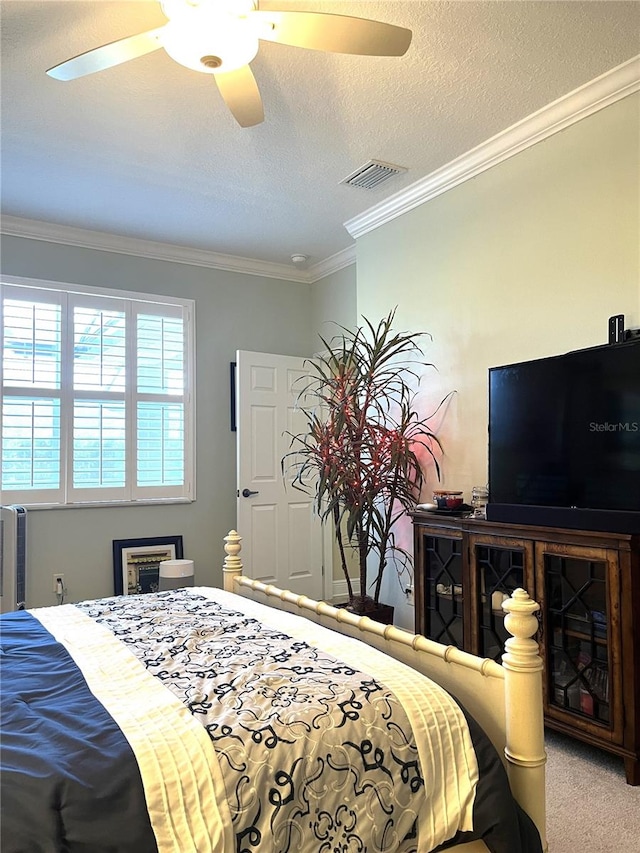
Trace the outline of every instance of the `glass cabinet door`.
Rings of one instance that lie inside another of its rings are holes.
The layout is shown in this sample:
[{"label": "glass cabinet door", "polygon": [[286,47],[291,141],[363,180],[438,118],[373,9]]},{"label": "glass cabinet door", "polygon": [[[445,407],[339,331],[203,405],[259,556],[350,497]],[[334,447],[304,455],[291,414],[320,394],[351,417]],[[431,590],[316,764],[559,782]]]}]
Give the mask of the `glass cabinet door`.
[{"label": "glass cabinet door", "polygon": [[436,535],[421,527],[419,537],[419,550],[423,573],[423,580],[421,618],[422,623],[416,627],[419,632],[440,643],[464,648],[465,632],[463,565],[462,538]]},{"label": "glass cabinet door", "polygon": [[559,718],[566,714],[577,715],[586,724],[609,728],[616,737],[621,724],[613,711],[620,700],[614,679],[617,675],[612,666],[612,649],[619,647],[615,633],[619,630],[616,616],[619,612],[617,560],[604,549],[583,549],[541,543],[537,561],[538,576],[543,588],[546,641],[546,702],[549,712]]},{"label": "glass cabinet door", "polygon": [[471,632],[474,639],[473,654],[500,661],[509,635],[504,626],[505,613],[502,609],[502,601],[511,595],[516,588],[523,588],[533,596],[534,592],[533,542],[492,536],[470,535],[470,544],[472,591],[473,599]]}]

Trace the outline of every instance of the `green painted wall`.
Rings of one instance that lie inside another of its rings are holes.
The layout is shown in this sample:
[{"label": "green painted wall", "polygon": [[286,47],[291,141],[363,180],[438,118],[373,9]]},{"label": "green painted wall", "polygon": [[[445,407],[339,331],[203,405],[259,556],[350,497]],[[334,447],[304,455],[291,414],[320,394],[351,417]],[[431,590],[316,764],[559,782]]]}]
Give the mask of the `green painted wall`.
[{"label": "green painted wall", "polygon": [[195,561],[198,583],[221,584],[222,538],[236,524],[235,434],[229,429],[229,364],[235,357],[236,348],[304,356],[312,353],[315,330],[311,309],[311,285],[284,281],[7,236],[2,239],[2,274],[186,297],[196,300],[197,474],[197,500],[189,505],[93,508],[31,511],[29,515],[27,600],[30,607],[55,604],[51,579],[53,571],[64,571],[70,601],[113,594],[111,544],[113,539],[180,534],[184,536],[185,556]]},{"label": "green painted wall", "polygon": [[[468,499],[473,485],[487,482],[487,368],[607,342],[607,317],[623,312],[627,327],[640,327],[640,95],[635,93],[360,238],[357,244],[357,312],[378,319],[398,304],[397,328],[429,331],[433,337],[425,356],[438,367],[425,375],[424,412],[450,390],[457,391],[438,427],[444,445],[443,486],[464,490]],[[400,601],[399,588],[390,577],[389,595]],[[432,475],[423,498],[427,499],[437,482]],[[410,529],[404,532],[405,544],[411,544]],[[413,615],[405,611],[405,623],[410,624]]]}]

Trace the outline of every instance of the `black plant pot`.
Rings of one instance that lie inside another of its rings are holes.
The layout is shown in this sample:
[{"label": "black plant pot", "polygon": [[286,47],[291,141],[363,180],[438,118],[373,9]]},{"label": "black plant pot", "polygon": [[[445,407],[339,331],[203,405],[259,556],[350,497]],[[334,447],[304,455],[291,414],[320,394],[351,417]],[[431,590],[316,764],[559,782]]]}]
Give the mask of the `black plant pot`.
[{"label": "black plant pot", "polygon": [[389,625],[393,624],[394,606],[381,603],[376,603],[373,601],[366,601],[356,600],[352,606],[347,603],[336,605],[360,616],[366,616],[383,624]]}]

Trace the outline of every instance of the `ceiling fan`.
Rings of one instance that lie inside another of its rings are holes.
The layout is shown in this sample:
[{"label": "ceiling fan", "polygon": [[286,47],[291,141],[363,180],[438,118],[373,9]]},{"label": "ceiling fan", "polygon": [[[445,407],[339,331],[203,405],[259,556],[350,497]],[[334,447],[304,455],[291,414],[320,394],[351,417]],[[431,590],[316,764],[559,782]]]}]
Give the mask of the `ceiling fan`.
[{"label": "ceiling fan", "polygon": [[162,11],[169,21],[161,27],[115,41],[83,53],[49,69],[46,73],[55,79],[67,81],[109,68],[162,48],[174,60],[190,69],[214,75],[220,93],[235,118],[242,127],[254,126],[264,120],[263,106],[256,81],[249,64],[257,54],[260,39],[320,51],[376,56],[401,56],[408,50],[412,36],[411,30],[377,21],[331,13],[296,11],[259,10],[257,0],[161,0]]}]

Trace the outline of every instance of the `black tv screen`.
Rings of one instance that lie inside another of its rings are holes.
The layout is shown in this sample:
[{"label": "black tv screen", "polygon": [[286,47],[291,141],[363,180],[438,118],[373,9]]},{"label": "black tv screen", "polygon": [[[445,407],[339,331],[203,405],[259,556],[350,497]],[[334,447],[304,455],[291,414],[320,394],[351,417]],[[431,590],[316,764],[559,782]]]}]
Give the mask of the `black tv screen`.
[{"label": "black tv screen", "polygon": [[[602,519],[608,513],[640,513],[640,338],[626,342],[567,353],[562,355],[489,369],[489,503],[511,507],[531,507],[596,510]],[[553,513],[530,514],[534,523],[542,518],[553,524]],[[515,519],[509,514],[499,520],[527,520],[527,512],[520,511]],[[557,526],[584,526],[565,523],[566,512]],[[488,517],[496,519],[495,508],[488,511]],[[606,519],[599,529],[619,529],[606,525]]]}]

